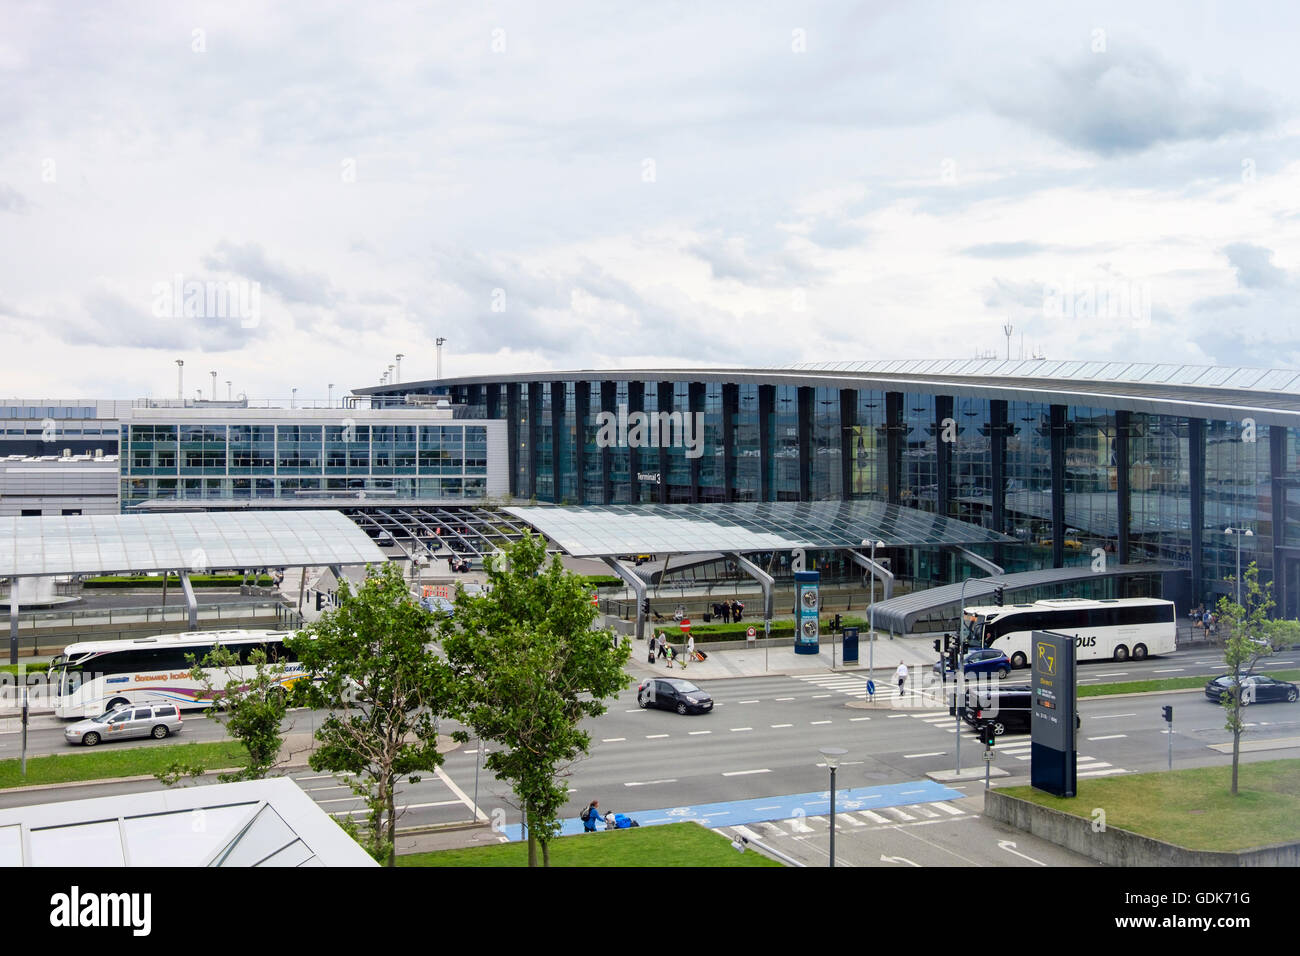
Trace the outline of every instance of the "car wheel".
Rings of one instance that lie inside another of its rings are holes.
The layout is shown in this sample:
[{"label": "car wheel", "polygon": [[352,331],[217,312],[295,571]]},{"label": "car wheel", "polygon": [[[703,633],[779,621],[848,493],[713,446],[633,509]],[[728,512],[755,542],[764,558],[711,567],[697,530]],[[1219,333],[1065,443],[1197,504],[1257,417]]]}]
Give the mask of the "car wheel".
[{"label": "car wheel", "polygon": [[1141,661],[1146,659],[1148,652],[1146,646],[1142,644],[1136,644],[1133,649],[1132,656],[1135,661]]},{"label": "car wheel", "polygon": [[165,739],[169,734],[169,729],[164,725],[157,725],[152,730],[151,734],[154,739]]},{"label": "car wheel", "polygon": [[1010,668],[1006,667],[998,669],[997,674],[999,679],[1004,679],[1008,676],[1010,672]]},{"label": "car wheel", "polygon": [[1113,658],[1114,662],[1121,663],[1127,661],[1129,658],[1129,649],[1124,645],[1117,645],[1114,651]]},{"label": "car wheel", "polygon": [[1286,698],[1287,702],[1294,702],[1300,699],[1300,691],[1296,688],[1291,688],[1288,692]]},{"label": "car wheel", "polygon": [[95,732],[88,732],[83,737],[82,742],[85,746],[90,747],[97,745],[100,741],[100,735]]},{"label": "car wheel", "polygon": [[679,715],[683,715],[687,713],[687,707],[685,703],[679,702],[676,707],[676,711]]},{"label": "car wheel", "polygon": [[1011,666],[1017,669],[1027,667],[1027,659],[1026,655],[1020,652],[1016,652],[1011,659]]},{"label": "car wheel", "polygon": [[997,720],[991,722],[993,730],[995,736],[1003,736],[1006,732],[1006,728],[1005,724]]},{"label": "car wheel", "polygon": [[130,702],[126,698],[118,697],[111,700],[105,708],[106,712],[114,710],[120,707],[128,706]]},{"label": "car wheel", "polygon": [[644,695],[638,697],[638,703],[641,708],[644,709],[648,708],[649,704],[648,697]]}]

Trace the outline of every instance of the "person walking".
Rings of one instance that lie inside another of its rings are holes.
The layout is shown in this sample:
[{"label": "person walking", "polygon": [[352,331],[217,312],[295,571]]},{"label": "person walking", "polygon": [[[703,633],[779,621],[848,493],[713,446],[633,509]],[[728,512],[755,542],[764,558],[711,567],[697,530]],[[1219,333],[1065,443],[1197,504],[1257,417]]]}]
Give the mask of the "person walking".
[{"label": "person walking", "polygon": [[593,800],[582,813],[580,817],[584,824],[584,828],[585,832],[596,832],[597,827],[597,823],[601,821],[602,816],[598,808],[599,807],[598,800]]},{"label": "person walking", "polygon": [[657,633],[657,657],[667,659],[668,657],[667,637],[661,633]]},{"label": "person walking", "polygon": [[657,645],[657,634],[653,634],[648,643],[648,661],[652,666],[655,662]]},{"label": "person walking", "polygon": [[693,636],[688,636],[686,656],[688,660],[695,660],[695,644]]},{"label": "person walking", "polygon": [[899,689],[898,695],[901,697],[906,693],[905,689],[905,685],[908,675],[908,669],[901,659],[895,675]]}]

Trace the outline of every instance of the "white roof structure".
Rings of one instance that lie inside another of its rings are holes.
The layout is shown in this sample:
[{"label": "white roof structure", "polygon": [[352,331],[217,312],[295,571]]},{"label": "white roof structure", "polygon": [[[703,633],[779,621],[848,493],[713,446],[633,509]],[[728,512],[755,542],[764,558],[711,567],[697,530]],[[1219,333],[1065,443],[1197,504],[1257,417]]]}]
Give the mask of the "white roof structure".
[{"label": "white roof structure", "polygon": [[237,783],[194,786],[0,810],[0,868],[25,866],[100,867],[220,867],[377,866],[376,862],[291,780],[283,777]]}]

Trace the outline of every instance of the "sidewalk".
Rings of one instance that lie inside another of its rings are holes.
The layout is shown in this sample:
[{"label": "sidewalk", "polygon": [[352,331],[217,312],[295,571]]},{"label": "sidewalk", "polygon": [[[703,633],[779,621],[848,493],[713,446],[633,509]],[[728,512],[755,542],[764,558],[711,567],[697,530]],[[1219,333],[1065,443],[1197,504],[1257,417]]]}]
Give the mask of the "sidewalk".
[{"label": "sidewalk", "polygon": [[869,644],[864,634],[859,643],[859,662],[857,666],[843,666],[838,639],[833,646],[834,666],[832,668],[832,645],[827,639],[821,642],[820,653],[816,655],[795,654],[793,645],[767,647],[748,647],[742,641],[734,648],[706,651],[707,659],[702,662],[690,662],[683,669],[684,643],[674,640],[669,643],[679,651],[678,661],[670,670],[663,659],[652,665],[648,663],[647,641],[632,641],[632,654],[626,669],[637,678],[653,676],[677,676],[696,681],[736,678],[817,674],[842,671],[872,676],[878,681],[885,677],[891,678],[901,659],[914,674],[918,669],[928,671],[937,659],[933,651],[933,635],[891,638],[878,632],[874,657],[874,675],[868,675]]}]

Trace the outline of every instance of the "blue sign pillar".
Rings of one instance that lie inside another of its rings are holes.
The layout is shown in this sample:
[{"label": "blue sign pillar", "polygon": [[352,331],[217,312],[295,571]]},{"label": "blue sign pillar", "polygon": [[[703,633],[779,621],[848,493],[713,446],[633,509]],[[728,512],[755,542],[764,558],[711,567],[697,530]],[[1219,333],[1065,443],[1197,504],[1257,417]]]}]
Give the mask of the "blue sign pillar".
[{"label": "blue sign pillar", "polygon": [[796,636],[794,648],[796,654],[818,654],[820,650],[819,643],[819,625],[820,605],[819,584],[820,576],[819,572],[796,571],[794,575],[796,590]]}]

